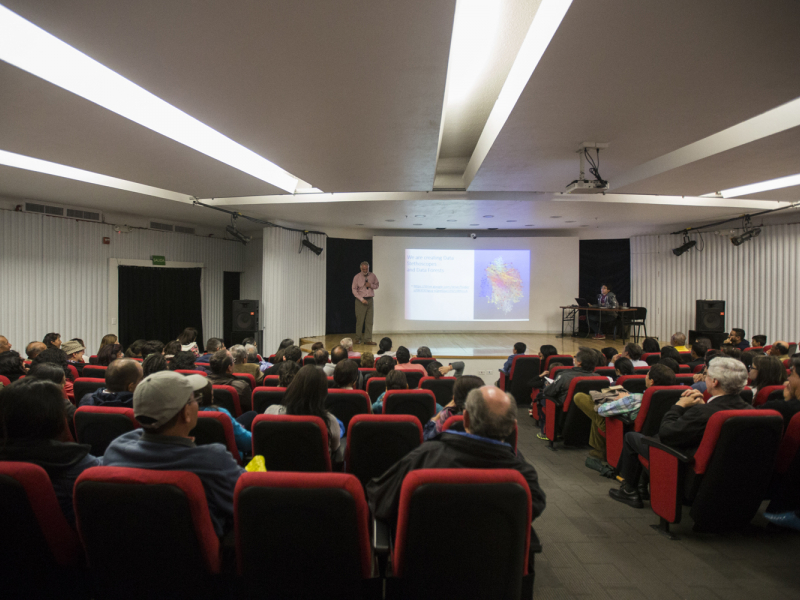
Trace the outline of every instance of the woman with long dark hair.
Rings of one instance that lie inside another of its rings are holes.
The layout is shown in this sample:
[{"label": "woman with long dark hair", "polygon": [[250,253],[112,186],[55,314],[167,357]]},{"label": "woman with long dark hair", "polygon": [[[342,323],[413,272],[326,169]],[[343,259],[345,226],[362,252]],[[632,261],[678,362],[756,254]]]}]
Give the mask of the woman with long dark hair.
[{"label": "woman with long dark hair", "polygon": [[342,462],[344,454],[344,447],[341,441],[341,433],[336,417],[325,409],[325,402],[328,392],[328,381],[324,371],[313,365],[306,365],[300,369],[286,389],[282,405],[273,405],[267,408],[264,414],[280,414],[314,416],[320,417],[326,425],[328,431],[329,449],[333,462]]},{"label": "woman with long dark hair", "polygon": [[198,334],[198,330],[192,327],[186,327],[176,340],[181,343],[181,351],[188,351],[193,352],[196,357],[200,355],[196,341]]},{"label": "woman with long dark hair", "polygon": [[759,389],[768,386],[783,385],[787,378],[786,371],[781,361],[773,356],[758,356],[753,360],[753,364],[750,368],[749,376],[752,382],[751,386],[754,398]]},{"label": "woman with long dark hair", "polygon": [[119,343],[106,346],[98,352],[98,365],[103,366],[108,366],[113,361],[124,357],[122,346]]}]

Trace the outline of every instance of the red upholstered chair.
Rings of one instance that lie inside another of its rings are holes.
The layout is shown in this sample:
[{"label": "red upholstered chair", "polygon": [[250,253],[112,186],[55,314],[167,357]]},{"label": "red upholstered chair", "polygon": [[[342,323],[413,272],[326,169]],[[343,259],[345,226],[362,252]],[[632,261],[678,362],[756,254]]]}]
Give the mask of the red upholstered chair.
[{"label": "red upholstered chair", "polygon": [[328,387],[331,388],[335,385],[334,379],[332,375],[331,376],[327,376]]},{"label": "red upholstered chair", "polygon": [[313,472],[331,471],[331,462],[327,426],[320,417],[312,416],[278,415],[259,415],[253,420],[252,431],[253,456],[262,455],[265,460],[267,471],[290,471]]},{"label": "red upholstered chair", "polygon": [[78,405],[83,397],[87,394],[92,394],[95,390],[105,387],[105,378],[96,378],[80,377],[74,381],[73,391],[76,405]]},{"label": "red upholstered chair", "polygon": [[234,379],[246,381],[250,386],[251,391],[256,388],[256,379],[252,374],[248,373],[232,373],[231,375]]},{"label": "red upholstered chair", "polygon": [[661,359],[661,352],[652,352],[650,353],[644,353],[641,359],[648,363],[648,367],[658,363]]},{"label": "red upholstered chair", "polygon": [[205,445],[215,443],[221,444],[227,448],[237,463],[241,464],[242,462],[235,439],[233,425],[229,416],[221,412],[215,411],[200,411],[198,414],[198,420],[195,428],[191,431],[189,435],[195,438],[196,445]]},{"label": "red upholstered chair", "polygon": [[681,360],[681,364],[685,364],[688,363],[691,359],[691,351],[681,351],[679,353]]},{"label": "red upholstered chair", "polygon": [[716,412],[709,420],[699,447],[694,456],[689,456],[652,438],[644,438],[644,442],[650,446],[649,459],[651,507],[660,518],[660,524],[654,527],[670,537],[669,524],[681,522],[682,504],[691,505],[690,513],[696,531],[724,531],[743,527],[751,521],[767,492],[783,429],[783,418],[774,410],[731,410]]},{"label": "red upholstered chair", "polygon": [[0,465],[0,561],[1,595],[5,598],[58,598],[81,597],[77,592],[77,570],[83,561],[83,553],[78,536],[75,531],[68,523],[59,505],[49,477],[42,467],[30,463],[3,461]]},{"label": "red upholstered chair", "polygon": [[[463,423],[464,419],[463,415],[453,415],[448,418],[443,425],[442,431],[446,431],[449,429],[453,429],[459,431],[464,431]],[[513,432],[510,437],[503,441],[505,441],[511,445],[515,452],[517,451],[518,427],[515,422],[515,427]]]},{"label": "red upholstered chair", "polygon": [[680,364],[679,367],[679,374],[691,374],[692,370],[690,366],[686,364]]},{"label": "red upholstered chair", "polygon": [[260,597],[267,593],[269,597],[310,599],[329,598],[381,598],[383,580],[375,576],[373,555],[370,543],[369,512],[363,489],[357,478],[350,474],[336,473],[299,473],[262,472],[243,474],[237,482],[234,495],[237,567],[247,590],[245,597]]},{"label": "red upholstered chair", "polygon": [[770,345],[766,345],[762,347],[763,351],[766,353],[770,352],[769,351],[772,347],[771,343]]},{"label": "red upholstered chair", "polygon": [[79,376],[80,376],[76,367],[71,364],[68,364],[67,367],[70,373],[70,375],[69,379],[74,382]]},{"label": "red upholstered chair", "polygon": [[772,386],[766,386],[759,389],[753,401],[753,406],[756,407],[763,405],[773,393],[777,392],[780,394],[778,398],[783,399],[783,385],[774,385]]},{"label": "red upholstered chair", "polygon": [[302,361],[303,366],[310,365],[316,365],[316,362],[314,358],[313,354],[309,354],[304,357],[303,358],[303,363]]},{"label": "red upholstered chair", "polygon": [[430,390],[434,395],[438,404],[443,407],[447,405],[453,398],[453,390],[456,379],[453,377],[442,377],[438,378],[427,376],[421,379],[419,385],[419,389],[426,390]]},{"label": "red upholstered chair", "polygon": [[770,487],[770,495],[771,501],[766,512],[775,513],[786,512],[800,508],[800,413],[796,413],[792,418],[785,432],[780,444],[776,460],[772,483]]},{"label": "red upholstered chair", "polygon": [[646,388],[646,375],[642,374],[637,374],[633,375],[626,375],[619,377],[614,384],[623,386],[628,391],[632,393],[643,393]]},{"label": "red upholstered chair", "polygon": [[[150,589],[161,597],[200,598],[217,597],[215,574],[220,572],[220,543],[210,517],[203,485],[196,473],[113,467],[94,467],[83,472],[76,481],[74,495],[77,524],[96,587],[97,597],[118,598],[140,598]],[[140,582],[133,574],[143,574]]]},{"label": "red upholstered chair", "polygon": [[416,358],[411,358],[409,362],[412,364],[420,364],[427,370],[428,365],[438,360],[439,359],[433,358],[422,358],[414,357]]},{"label": "red upholstered chair", "polygon": [[547,357],[545,361],[544,367],[542,371],[550,369],[550,364],[553,362],[559,362],[566,366],[570,366],[574,365],[574,360],[573,356],[569,355],[552,355]]},{"label": "red upholstered chair", "polygon": [[354,416],[362,414],[368,414],[372,412],[370,399],[367,393],[362,390],[329,389],[325,404],[326,409],[344,424],[346,434],[348,430],[350,421]]},{"label": "red upholstered chair", "polygon": [[695,383],[692,373],[680,373],[676,375],[676,384],[679,385],[691,387]]},{"label": "red upholstered chair", "polygon": [[366,376],[375,373],[377,373],[377,370],[373,367],[369,368],[367,367],[359,367],[358,370],[363,376]]},{"label": "red upholstered chair", "polygon": [[78,443],[91,445],[91,454],[95,456],[102,456],[111,442],[118,437],[140,427],[134,416],[133,408],[92,406],[78,407],[73,418],[75,431]]},{"label": "red upholstered chair", "polygon": [[410,390],[418,389],[420,381],[426,376],[426,374],[418,371],[404,371],[408,385]]},{"label": "red upholstered chair", "polygon": [[206,377],[207,377],[207,373],[206,371],[198,370],[181,369],[174,371],[185,375],[189,375],[193,374],[200,375]]},{"label": "red upholstered chair", "polygon": [[600,390],[609,386],[609,382],[606,377],[584,376],[572,378],[564,403],[560,406],[551,398],[546,398],[545,403],[545,434],[549,439],[549,447],[554,450],[554,443],[558,435],[562,436],[565,445],[575,445],[580,446],[588,444],[591,425],[590,419],[578,407],[572,403],[572,399],[576,393],[588,393],[592,390]]},{"label": "red upholstered chair", "polygon": [[381,475],[401,458],[421,444],[423,439],[423,432],[419,420],[411,415],[363,415],[355,415],[350,422],[345,458],[345,470],[355,475],[364,486],[373,478]]},{"label": "red upholstered chair", "polygon": [[435,397],[432,391],[428,390],[388,390],[383,398],[382,414],[408,414],[416,416],[422,424],[430,420],[436,413],[436,404]]},{"label": "red upholstered chair", "polygon": [[82,378],[99,378],[104,379],[107,366],[93,365],[88,365],[83,368]]},{"label": "red upholstered chair", "polygon": [[705,368],[705,364],[700,364],[695,367],[692,371],[693,374],[697,374],[702,373]]},{"label": "red upholstered chair", "polygon": [[0,383],[2,383],[6,387],[10,385],[10,380],[5,376],[0,375]]},{"label": "red upholstered chair", "polygon": [[634,374],[648,374],[651,367],[649,366],[636,366],[638,367],[634,367]]},{"label": "red upholstered chair", "polygon": [[612,467],[617,468],[623,447],[625,434],[631,431],[642,433],[649,436],[653,436],[657,434],[664,415],[679,399],[682,393],[689,388],[685,386],[652,386],[644,390],[641,407],[633,424],[629,424],[623,419],[617,416],[606,417],[606,443],[607,461]]},{"label": "red upholstered chair", "polygon": [[[532,532],[532,513],[530,489],[524,477],[516,470],[446,469],[422,469],[410,472],[403,481],[400,496],[396,539],[393,549],[393,577],[387,579],[387,597],[410,598],[518,598],[532,595],[532,589],[524,590],[523,585],[533,587],[533,566],[529,560]],[[442,519],[442,506],[459,515],[459,519]],[[447,568],[442,568],[442,557],[459,556],[459,560],[449,562]]]},{"label": "red upholstered chair", "polygon": [[253,389],[252,400],[253,410],[260,414],[265,412],[268,407],[277,404],[282,404],[286,388],[282,387],[272,387],[260,386]]},{"label": "red upholstered chair", "polygon": [[262,381],[262,386],[267,387],[278,387],[280,380],[280,375],[266,375]]},{"label": "red upholstered chair", "polygon": [[555,380],[556,376],[559,372],[569,370],[575,368],[570,365],[565,365],[563,366],[558,366],[550,368],[548,374],[548,378]]},{"label": "red upholstered chair", "polygon": [[372,403],[376,402],[379,396],[386,391],[386,379],[383,377],[372,377],[367,380],[366,389]]},{"label": "red upholstered chair", "polygon": [[88,359],[89,364],[94,365],[98,364],[98,359],[97,355],[90,355]]},{"label": "red upholstered chair", "polygon": [[[529,381],[539,376],[541,372],[539,356],[535,356],[518,354],[514,356],[508,374],[500,370],[499,388],[510,393],[511,393],[519,405],[521,400],[525,405],[532,392],[532,386],[528,385]],[[443,407],[445,404],[440,403]]]},{"label": "red upholstered chair", "polygon": [[230,412],[232,416],[237,417],[242,414],[238,392],[233,386],[223,385],[212,385],[214,403],[225,408]]},{"label": "red upholstered chair", "polygon": [[602,366],[594,368],[594,373],[598,376],[603,376],[612,378],[616,377],[616,371],[614,367]]}]

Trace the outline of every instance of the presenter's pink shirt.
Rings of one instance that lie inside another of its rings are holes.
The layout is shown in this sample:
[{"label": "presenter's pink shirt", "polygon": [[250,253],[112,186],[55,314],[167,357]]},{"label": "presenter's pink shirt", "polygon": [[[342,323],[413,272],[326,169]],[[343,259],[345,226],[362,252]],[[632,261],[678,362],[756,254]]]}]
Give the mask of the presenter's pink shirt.
[{"label": "presenter's pink shirt", "polygon": [[352,288],[353,295],[358,299],[374,297],[374,290],[380,286],[377,278],[374,273],[370,272],[367,276],[367,280],[372,288],[367,289],[364,285],[365,281],[365,277],[362,273],[358,273],[353,279]]}]

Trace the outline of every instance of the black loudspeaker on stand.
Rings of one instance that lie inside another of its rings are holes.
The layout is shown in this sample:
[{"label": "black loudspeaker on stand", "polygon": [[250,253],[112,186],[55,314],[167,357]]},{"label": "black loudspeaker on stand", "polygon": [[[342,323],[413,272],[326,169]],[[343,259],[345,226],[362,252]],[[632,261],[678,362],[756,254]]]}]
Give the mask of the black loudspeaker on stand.
[{"label": "black loudspeaker on stand", "polygon": [[232,336],[234,343],[241,343],[242,340],[248,337],[255,337],[258,346],[259,352],[263,352],[260,326],[259,325],[259,300],[234,300],[232,303]]},{"label": "black loudspeaker on stand", "polygon": [[725,333],[725,300],[696,300],[696,315],[695,330],[700,332],[717,333]]}]

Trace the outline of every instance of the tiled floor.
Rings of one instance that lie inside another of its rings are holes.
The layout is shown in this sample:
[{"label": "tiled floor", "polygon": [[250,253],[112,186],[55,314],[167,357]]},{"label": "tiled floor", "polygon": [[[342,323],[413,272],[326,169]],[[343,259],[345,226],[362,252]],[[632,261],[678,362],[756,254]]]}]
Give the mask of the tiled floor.
[{"label": "tiled floor", "polygon": [[607,491],[618,484],[583,466],[588,450],[559,448],[557,452],[549,450],[546,443],[535,438],[537,431],[525,408],[520,408],[519,449],[538,470],[541,486],[547,494],[547,509],[534,525],[545,551],[536,558],[535,598],[545,600],[583,598],[594,600],[607,598],[617,600],[737,599],[758,600],[800,598],[800,533],[769,528],[759,513],[746,531],[724,535],[692,533],[692,522],[686,509],[681,523],[671,528],[682,539],[671,541],[650,528],[659,521],[646,502],[644,509],[637,510],[613,501]]}]

